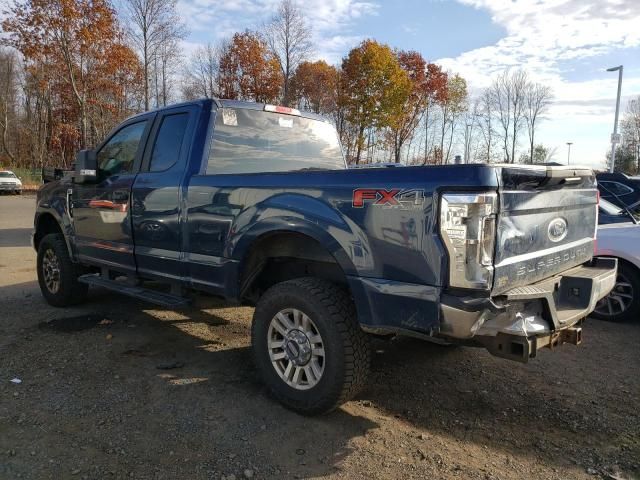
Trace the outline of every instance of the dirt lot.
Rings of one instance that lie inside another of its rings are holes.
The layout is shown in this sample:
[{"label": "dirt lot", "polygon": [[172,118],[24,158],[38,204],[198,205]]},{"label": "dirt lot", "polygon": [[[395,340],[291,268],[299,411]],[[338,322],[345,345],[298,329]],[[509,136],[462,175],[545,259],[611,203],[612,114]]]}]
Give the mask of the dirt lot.
[{"label": "dirt lot", "polygon": [[369,388],[339,410],[321,418],[306,418],[287,411],[267,396],[252,365],[248,344],[251,308],[226,308],[211,301],[181,312],[162,310],[100,290],[91,290],[89,303],[72,309],[55,309],[46,305],[39,293],[34,268],[35,256],[28,244],[35,197],[0,197],[0,478],[59,479],[146,478],[150,479],[289,478],[556,478],[640,478],[640,323],[623,325],[587,320],[582,347],[566,346],[553,353],[546,351],[527,366],[493,358],[484,351],[468,348],[451,349],[408,339],[376,342]]}]

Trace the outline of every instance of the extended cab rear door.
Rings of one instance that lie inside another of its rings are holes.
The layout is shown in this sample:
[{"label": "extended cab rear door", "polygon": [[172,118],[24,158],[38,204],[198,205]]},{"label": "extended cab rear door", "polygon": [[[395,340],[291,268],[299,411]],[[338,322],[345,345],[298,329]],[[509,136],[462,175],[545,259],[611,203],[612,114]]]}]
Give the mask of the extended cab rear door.
[{"label": "extended cab rear door", "polygon": [[135,180],[132,191],[132,220],[137,268],[140,275],[179,279],[187,274],[182,260],[183,244],[183,229],[182,202],[184,195],[183,187],[186,182],[187,165],[192,144],[199,108],[193,104],[160,111],[157,115],[144,153],[141,170]]}]

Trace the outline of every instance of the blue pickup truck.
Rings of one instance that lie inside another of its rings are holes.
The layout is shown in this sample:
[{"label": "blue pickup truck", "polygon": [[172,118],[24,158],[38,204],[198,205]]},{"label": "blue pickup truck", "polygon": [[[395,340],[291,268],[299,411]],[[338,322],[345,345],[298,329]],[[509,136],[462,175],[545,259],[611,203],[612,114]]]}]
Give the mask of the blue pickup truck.
[{"label": "blue pickup truck", "polygon": [[42,187],[38,193],[33,244],[37,252],[37,273],[43,296],[53,306],[68,306],[85,300],[91,284],[173,308],[183,306],[195,291],[224,297],[227,301],[256,306],[251,330],[255,363],[272,394],[288,407],[306,414],[326,413],[351,397],[367,382],[370,335],[408,335],[432,341],[479,346],[500,357],[526,362],[542,348],[581,342],[581,322],[615,284],[616,260],[592,258],[595,243],[598,195],[591,169],[541,166],[451,165],[347,170],[335,128],[322,117],[285,107],[208,98],[133,116],[114,129],[97,149],[78,152],[74,170]]}]

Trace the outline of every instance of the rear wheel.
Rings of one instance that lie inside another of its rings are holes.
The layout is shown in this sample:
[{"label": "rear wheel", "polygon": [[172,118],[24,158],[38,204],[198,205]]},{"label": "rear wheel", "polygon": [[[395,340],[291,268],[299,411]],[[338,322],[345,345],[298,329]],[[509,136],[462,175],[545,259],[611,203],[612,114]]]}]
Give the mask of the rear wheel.
[{"label": "rear wheel", "polygon": [[330,411],[354,396],[365,383],[368,371],[370,354],[368,338],[357,323],[354,304],[345,290],[325,280],[313,278],[300,278],[277,284],[262,296],[255,309],[252,328],[252,340],[255,362],[266,384],[274,396],[288,408],[304,414],[318,414]]},{"label": "rear wheel", "polygon": [[640,274],[636,268],[625,262],[619,261],[616,284],[608,295],[598,302],[592,316],[600,319],[612,321],[626,321],[637,320],[640,313]]},{"label": "rear wheel", "polygon": [[62,234],[48,234],[39,243],[37,258],[37,271],[40,288],[43,295],[49,304],[58,307],[63,307],[80,303],[85,300],[88,290],[88,286],[77,281],[80,272],[78,266],[71,261],[64,238]]}]

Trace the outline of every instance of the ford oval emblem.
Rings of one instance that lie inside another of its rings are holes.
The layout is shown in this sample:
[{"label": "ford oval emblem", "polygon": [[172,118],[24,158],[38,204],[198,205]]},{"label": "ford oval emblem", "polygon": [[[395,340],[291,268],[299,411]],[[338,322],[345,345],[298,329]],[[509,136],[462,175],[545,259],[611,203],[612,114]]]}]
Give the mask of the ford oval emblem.
[{"label": "ford oval emblem", "polygon": [[553,242],[559,242],[566,238],[568,231],[567,223],[565,219],[561,218],[555,218],[549,223],[548,230],[548,235],[549,239]]}]

